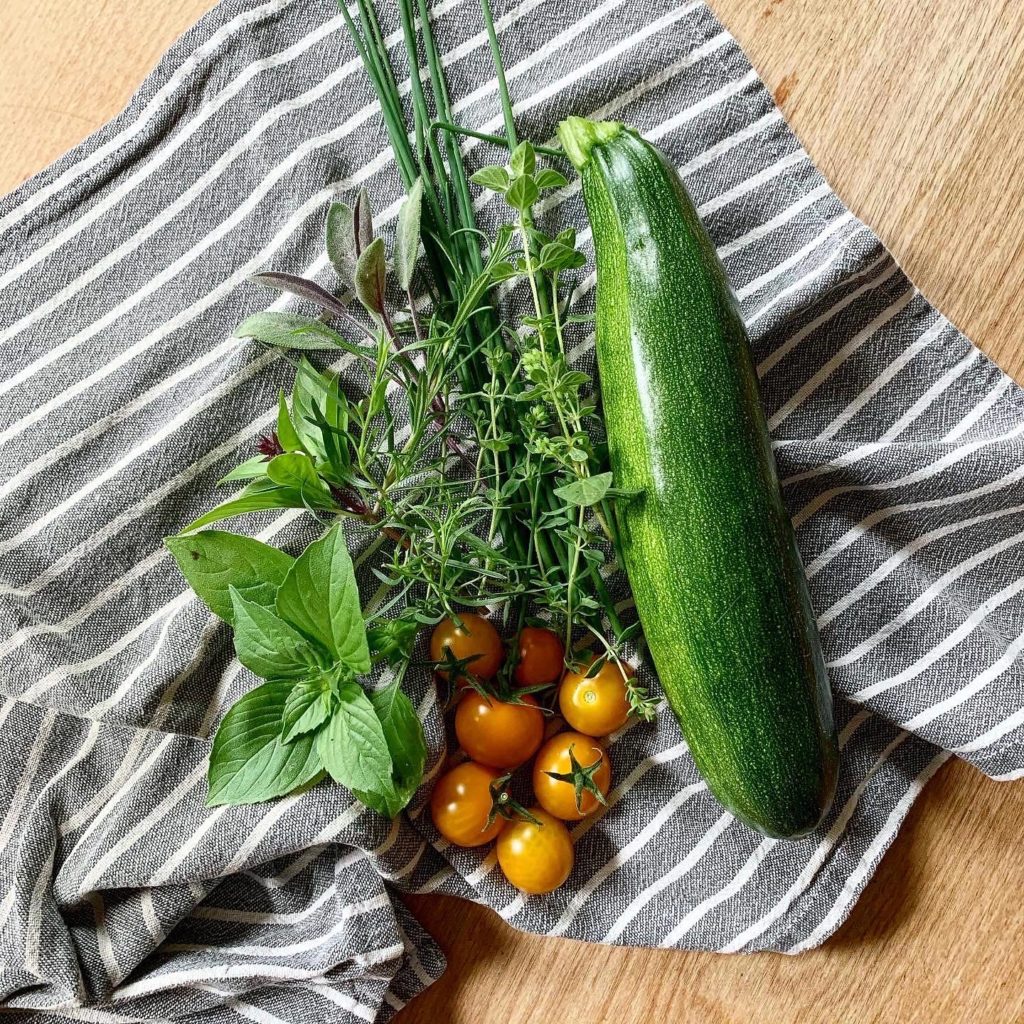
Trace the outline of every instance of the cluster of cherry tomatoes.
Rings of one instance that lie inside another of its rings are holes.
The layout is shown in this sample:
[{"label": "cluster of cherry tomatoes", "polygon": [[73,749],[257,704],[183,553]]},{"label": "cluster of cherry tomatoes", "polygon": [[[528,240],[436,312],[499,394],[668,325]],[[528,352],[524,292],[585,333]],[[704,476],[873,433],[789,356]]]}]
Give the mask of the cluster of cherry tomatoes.
[{"label": "cluster of cherry tomatoes", "polygon": [[[600,808],[612,782],[607,752],[598,740],[624,726],[631,712],[624,667],[606,660],[595,673],[588,663],[566,671],[564,646],[558,635],[543,627],[525,626],[513,642],[514,663],[505,666],[506,648],[491,622],[475,613],[462,613],[459,622],[447,618],[436,627],[431,639],[431,658],[442,678],[452,678],[458,695],[454,730],[467,759],[449,770],[436,783],[431,800],[432,818],[440,834],[452,844],[470,848],[496,840],[497,861],[511,884],[530,894],[548,893],[564,883],[574,866],[572,840],[564,822],[580,820]],[[507,786],[512,774],[532,759],[533,806],[525,808],[509,798]],[[568,728],[560,732],[556,717],[539,704],[534,694],[558,685],[556,706]]]}]

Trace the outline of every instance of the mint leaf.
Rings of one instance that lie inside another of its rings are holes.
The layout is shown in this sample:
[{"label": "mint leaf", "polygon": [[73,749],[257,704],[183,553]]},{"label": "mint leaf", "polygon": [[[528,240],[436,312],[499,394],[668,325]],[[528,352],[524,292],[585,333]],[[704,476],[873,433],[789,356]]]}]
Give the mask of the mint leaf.
[{"label": "mint leaf", "polygon": [[228,586],[233,606],[234,646],[240,662],[260,677],[280,679],[300,676],[323,667],[320,653],[314,644],[271,610],[246,599],[236,588]]},{"label": "mint leaf", "polygon": [[[383,729],[372,704],[360,685],[352,681],[341,685],[337,692],[338,703],[326,725],[316,735],[317,747],[324,766],[335,781],[347,787],[369,805],[379,810],[382,797],[385,805],[394,788],[391,782],[392,763]],[[362,794],[367,794],[370,799],[364,799]]]},{"label": "mint leaf", "polygon": [[420,246],[420,230],[423,189],[422,178],[417,178],[399,210],[395,241],[394,262],[399,286],[404,292],[410,288]]},{"label": "mint leaf", "polygon": [[392,781],[396,798],[388,807],[388,816],[394,816],[408,803],[422,780],[427,751],[422,725],[410,700],[401,689],[397,682],[371,694],[370,699],[381,724],[393,764]]},{"label": "mint leaf", "polygon": [[534,173],[536,162],[534,146],[529,141],[522,141],[515,147],[510,156],[509,165],[513,174],[517,176],[530,175]]},{"label": "mint leaf", "polygon": [[470,181],[492,191],[504,193],[510,184],[510,176],[506,168],[495,165],[482,167],[470,177]]},{"label": "mint leaf", "polygon": [[297,737],[317,729],[329,716],[329,691],[322,676],[296,682],[289,693],[283,710],[281,734],[283,743],[289,743]]},{"label": "mint leaf", "polygon": [[164,541],[194,592],[214,613],[229,623],[233,623],[233,606],[229,589],[233,586],[244,598],[265,605],[269,588],[271,605],[277,590],[295,561],[290,555],[252,538],[214,529],[191,535],[166,537]]},{"label": "mint leaf", "polygon": [[506,194],[506,200],[511,207],[523,213],[529,210],[538,199],[538,189],[530,174],[514,179]]},{"label": "mint leaf", "polygon": [[292,688],[292,683],[276,681],[263,684],[242,697],[228,712],[218,729],[210,756],[207,806],[257,803],[284,795],[314,779],[323,767],[313,736],[303,736],[292,743],[284,743],[281,738],[281,723],[287,697]]},{"label": "mint leaf", "polygon": [[568,184],[566,177],[557,170],[550,168],[545,168],[538,172],[535,178],[536,185],[539,189],[554,188],[561,188]]},{"label": "mint leaf", "polygon": [[230,517],[248,512],[279,508],[320,508],[327,511],[336,511],[337,507],[326,490],[319,494],[305,494],[296,488],[280,486],[264,477],[252,481],[235,497],[221,504],[184,527],[182,532],[191,532],[201,527]]},{"label": "mint leaf", "polygon": [[279,616],[306,635],[319,643],[355,674],[364,674],[370,670],[370,659],[365,626],[362,616],[354,570],[341,527],[336,524],[319,540],[309,545],[293,564],[278,591],[276,609]]},{"label": "mint leaf", "polygon": [[239,464],[217,481],[217,486],[230,482],[253,479],[265,476],[268,463],[267,457],[260,455],[256,455]]},{"label": "mint leaf", "polygon": [[554,494],[568,504],[578,506],[588,506],[596,504],[604,498],[611,487],[613,476],[611,472],[605,472],[594,476],[581,478],[570,483],[554,489]]},{"label": "mint leaf", "polygon": [[350,350],[352,346],[344,337],[317,318],[288,312],[267,311],[252,315],[235,329],[232,336],[242,338],[252,338],[264,344],[280,348],[307,351],[316,351],[341,349]]},{"label": "mint leaf", "polygon": [[347,287],[354,288],[354,275],[357,253],[354,218],[352,209],[344,203],[334,201],[329,208],[325,226],[326,248],[328,256],[335,270]]}]

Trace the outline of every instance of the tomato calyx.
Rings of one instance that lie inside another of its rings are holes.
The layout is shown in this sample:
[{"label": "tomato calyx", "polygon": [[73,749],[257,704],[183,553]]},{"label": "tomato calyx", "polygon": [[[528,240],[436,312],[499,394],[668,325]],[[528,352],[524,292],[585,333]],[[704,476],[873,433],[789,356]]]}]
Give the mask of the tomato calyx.
[{"label": "tomato calyx", "polygon": [[576,809],[583,814],[582,802],[584,792],[590,793],[602,806],[607,806],[607,799],[595,781],[594,776],[602,765],[605,756],[603,752],[588,766],[583,766],[576,758],[574,752],[574,743],[568,749],[570,764],[570,771],[564,773],[545,771],[546,775],[555,780],[571,784],[574,788]]},{"label": "tomato calyx", "polygon": [[514,772],[509,772],[492,781],[489,787],[492,803],[485,827],[489,827],[494,822],[495,818],[500,816],[506,820],[524,820],[538,826],[542,825],[539,819],[512,797],[508,790],[508,785],[513,776]]}]

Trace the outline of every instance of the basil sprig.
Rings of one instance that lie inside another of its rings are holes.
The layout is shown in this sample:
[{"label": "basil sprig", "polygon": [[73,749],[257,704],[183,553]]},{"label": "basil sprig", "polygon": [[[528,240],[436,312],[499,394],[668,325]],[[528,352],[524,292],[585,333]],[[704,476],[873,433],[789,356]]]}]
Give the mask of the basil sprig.
[{"label": "basil sprig", "polygon": [[335,526],[296,558],[251,538],[213,529],[166,539],[167,545],[199,599],[234,628],[234,646],[239,662],[266,681],[242,697],[226,714],[216,734],[210,756],[207,805],[250,804],[282,796],[314,783],[326,773],[350,790],[368,807],[394,817],[408,802],[422,779],[427,750],[421,723],[397,681],[369,695],[357,678],[370,672],[372,660],[353,567],[340,526]]}]

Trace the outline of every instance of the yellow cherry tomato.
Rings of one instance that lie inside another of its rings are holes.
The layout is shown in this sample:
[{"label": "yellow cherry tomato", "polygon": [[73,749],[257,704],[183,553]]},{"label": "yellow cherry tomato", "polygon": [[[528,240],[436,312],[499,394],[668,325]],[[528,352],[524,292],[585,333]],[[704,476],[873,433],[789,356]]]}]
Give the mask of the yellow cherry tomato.
[{"label": "yellow cherry tomato", "polygon": [[546,628],[525,626],[520,632],[518,639],[518,659],[515,666],[514,677],[516,684],[521,687],[540,686],[556,682],[563,672],[564,646],[560,637],[552,631]]},{"label": "yellow cherry tomato", "polygon": [[543,741],[544,729],[544,717],[532,696],[522,697],[523,703],[508,703],[470,690],[460,699],[455,716],[455,729],[460,745],[473,760],[493,768],[507,770],[517,767],[533,756]]},{"label": "yellow cherry tomato", "polygon": [[[457,660],[467,662],[464,670],[480,679],[491,679],[496,675],[504,660],[504,648],[500,637],[492,623],[475,612],[460,613],[461,626],[451,618],[445,619],[435,627],[430,640],[430,654],[432,662],[443,663],[446,659],[446,649]],[[437,673],[443,678],[448,679],[449,672],[440,668]]]},{"label": "yellow cherry tomato", "polygon": [[563,732],[549,739],[539,751],[533,766],[533,790],[538,803],[551,815],[564,820],[578,820],[594,812],[601,804],[592,792],[582,790],[579,808],[576,803],[575,787],[572,782],[554,778],[549,773],[568,775],[572,770],[570,751],[581,769],[590,769],[597,764],[591,775],[592,780],[603,796],[607,795],[611,782],[611,770],[607,754],[594,738],[577,732]]},{"label": "yellow cherry tomato", "polygon": [[505,876],[512,885],[529,894],[543,894],[553,891],[566,881],[573,867],[574,856],[571,838],[565,825],[540,807],[532,807],[529,812],[539,820],[539,825],[523,820],[510,821],[499,836],[496,846],[497,859]]},{"label": "yellow cherry tomato", "polygon": [[[586,678],[586,672],[567,672],[559,689],[559,704],[562,715],[572,729],[590,736],[604,736],[617,730],[625,724],[630,713],[627,691],[620,667],[608,660],[592,678]],[[633,676],[632,669],[624,665],[627,675]]]},{"label": "yellow cherry tomato", "polygon": [[470,847],[484,844],[499,836],[506,821],[498,815],[489,826],[487,820],[492,804],[490,785],[500,776],[497,771],[467,760],[446,773],[436,783],[431,796],[431,811],[434,824],[445,839],[458,846]]}]

